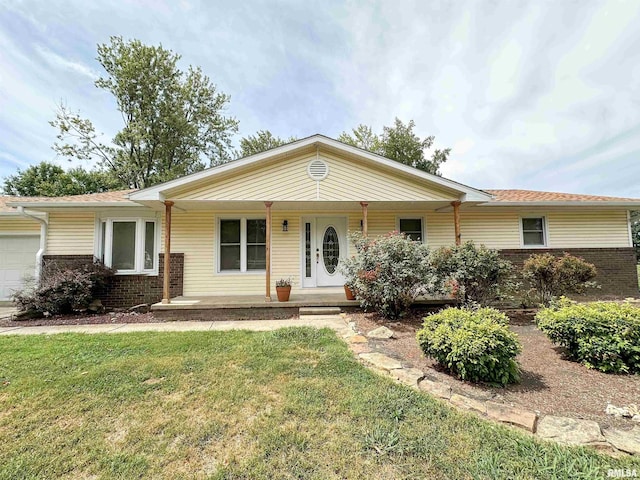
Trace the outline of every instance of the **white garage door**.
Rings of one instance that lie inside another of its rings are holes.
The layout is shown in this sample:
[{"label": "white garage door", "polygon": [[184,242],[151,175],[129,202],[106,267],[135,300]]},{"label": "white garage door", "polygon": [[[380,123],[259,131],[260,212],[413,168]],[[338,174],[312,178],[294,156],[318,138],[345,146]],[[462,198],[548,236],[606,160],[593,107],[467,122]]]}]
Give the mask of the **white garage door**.
[{"label": "white garage door", "polygon": [[39,249],[39,236],[28,235],[17,235],[15,236],[0,236],[0,300],[9,300],[13,292],[22,287],[25,275],[33,277],[35,272],[36,254]]}]

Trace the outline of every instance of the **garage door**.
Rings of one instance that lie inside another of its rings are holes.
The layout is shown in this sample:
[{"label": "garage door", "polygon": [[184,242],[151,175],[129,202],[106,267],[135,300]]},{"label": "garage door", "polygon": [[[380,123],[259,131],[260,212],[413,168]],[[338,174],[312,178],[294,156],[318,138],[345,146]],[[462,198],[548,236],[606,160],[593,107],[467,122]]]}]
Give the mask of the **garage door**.
[{"label": "garage door", "polygon": [[36,254],[39,249],[39,236],[15,235],[17,236],[0,236],[0,300],[9,300],[13,292],[22,287],[25,275],[33,277],[35,270]]}]

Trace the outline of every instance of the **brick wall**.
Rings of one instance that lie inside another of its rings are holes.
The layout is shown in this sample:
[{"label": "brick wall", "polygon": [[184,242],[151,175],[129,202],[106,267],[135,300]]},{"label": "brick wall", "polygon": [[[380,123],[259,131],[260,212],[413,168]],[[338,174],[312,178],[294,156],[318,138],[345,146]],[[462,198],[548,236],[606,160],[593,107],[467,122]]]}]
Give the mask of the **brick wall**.
[{"label": "brick wall", "polygon": [[501,250],[502,256],[514,263],[519,269],[532,254],[550,253],[560,256],[565,252],[582,258],[588,262],[594,264],[598,272],[595,280],[602,288],[590,291],[587,296],[594,298],[622,298],[639,296],[638,281],[636,266],[636,259],[634,249],[630,248],[580,248],[558,249],[509,249]]},{"label": "brick wall", "polygon": [[[159,254],[159,271],[157,276],[147,275],[117,275],[110,278],[106,286],[99,291],[97,295],[105,306],[109,308],[123,308],[146,303],[150,304],[158,302],[162,299],[164,272],[164,254]],[[171,297],[183,295],[184,253],[172,253],[170,261],[170,293]],[[92,255],[44,255],[43,264],[53,261],[70,265],[94,261]]]}]

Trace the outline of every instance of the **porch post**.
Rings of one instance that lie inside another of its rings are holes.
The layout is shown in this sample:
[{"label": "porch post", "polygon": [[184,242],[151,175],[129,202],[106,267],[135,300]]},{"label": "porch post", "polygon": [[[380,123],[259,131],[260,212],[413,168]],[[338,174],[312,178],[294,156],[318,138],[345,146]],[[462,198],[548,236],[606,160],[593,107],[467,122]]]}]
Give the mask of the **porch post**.
[{"label": "porch post", "polygon": [[170,261],[171,225],[171,209],[174,204],[174,201],[164,201],[165,209],[165,225],[164,238],[165,240],[164,255],[163,293],[162,304],[169,304],[171,300],[170,299]]},{"label": "porch post", "polygon": [[362,226],[362,231],[364,237],[368,236],[368,203],[366,202],[360,202],[360,204],[362,208],[363,221]]},{"label": "porch post", "polygon": [[459,201],[450,202],[453,207],[454,218],[455,240],[455,245],[461,245],[460,217],[460,212],[459,208],[462,202]]},{"label": "porch post", "polygon": [[266,289],[265,302],[271,302],[270,276],[271,264],[271,234],[272,226],[271,207],[274,202],[264,202],[266,209],[266,245],[265,249],[266,259]]}]

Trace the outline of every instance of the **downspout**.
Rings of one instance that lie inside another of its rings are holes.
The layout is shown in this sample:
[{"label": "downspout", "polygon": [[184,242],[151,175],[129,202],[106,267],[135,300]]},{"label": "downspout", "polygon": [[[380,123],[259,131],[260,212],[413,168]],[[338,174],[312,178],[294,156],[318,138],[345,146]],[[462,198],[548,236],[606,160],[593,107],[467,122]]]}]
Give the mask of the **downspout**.
[{"label": "downspout", "polygon": [[36,263],[35,274],[36,280],[39,280],[40,278],[42,267],[42,260],[44,255],[46,251],[46,244],[48,225],[48,216],[46,213],[44,218],[39,217],[26,212],[23,206],[18,206],[17,209],[20,214],[25,217],[33,219],[39,222],[41,226],[40,231],[40,247],[36,255]]}]

